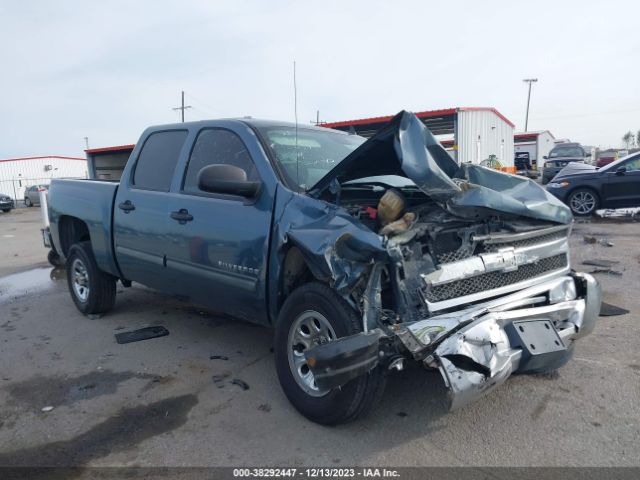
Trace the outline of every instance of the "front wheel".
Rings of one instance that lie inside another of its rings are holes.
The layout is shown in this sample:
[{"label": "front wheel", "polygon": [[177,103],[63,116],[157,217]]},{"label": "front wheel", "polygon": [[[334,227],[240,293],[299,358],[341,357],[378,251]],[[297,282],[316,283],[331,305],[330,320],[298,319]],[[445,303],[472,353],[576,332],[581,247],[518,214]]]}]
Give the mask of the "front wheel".
[{"label": "front wheel", "polygon": [[116,278],[100,270],[97,266],[90,242],[80,242],[71,246],[67,257],[66,268],[68,287],[73,301],[80,312],[87,315],[105,313],[114,307],[116,292]]},{"label": "front wheel", "polygon": [[304,356],[304,351],[317,345],[360,332],[362,323],[360,315],[349,306],[347,302],[333,290],[326,286],[318,283],[310,283],[295,290],[287,299],[279,315],[276,329],[274,346],[276,369],[282,389],[289,400],[298,411],[314,422],[327,425],[333,425],[348,422],[370,411],[383,391],[385,378],[381,370],[376,368],[338,388],[330,390],[322,390],[318,388]]},{"label": "front wheel", "polygon": [[11,211],[11,210],[10,208],[6,208],[1,210],[5,213],[7,213]]},{"label": "front wheel", "polygon": [[578,188],[569,195],[568,200],[568,205],[575,216],[587,216],[593,214],[598,207],[599,200],[594,191],[584,188]]}]

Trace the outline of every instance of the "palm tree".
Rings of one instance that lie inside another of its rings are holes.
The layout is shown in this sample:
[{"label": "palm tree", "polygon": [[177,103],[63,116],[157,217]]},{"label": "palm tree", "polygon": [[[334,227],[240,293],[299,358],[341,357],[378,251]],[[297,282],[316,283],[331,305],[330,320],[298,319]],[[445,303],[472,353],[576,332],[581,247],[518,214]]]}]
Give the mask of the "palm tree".
[{"label": "palm tree", "polygon": [[626,144],[626,148],[629,149],[632,144],[633,146],[634,140],[634,134],[630,131],[629,131],[623,135],[622,139],[625,144]]}]

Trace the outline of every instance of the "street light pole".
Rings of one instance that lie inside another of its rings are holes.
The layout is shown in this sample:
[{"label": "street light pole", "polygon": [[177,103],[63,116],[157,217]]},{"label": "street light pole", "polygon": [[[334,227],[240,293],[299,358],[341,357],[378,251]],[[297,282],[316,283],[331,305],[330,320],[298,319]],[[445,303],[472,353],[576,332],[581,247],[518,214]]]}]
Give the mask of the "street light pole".
[{"label": "street light pole", "polygon": [[526,112],[525,123],[525,127],[524,131],[527,132],[528,126],[528,120],[530,101],[532,83],[538,82],[538,78],[528,78],[530,79],[526,79],[522,80],[527,83],[528,83],[528,90],[527,103]]}]

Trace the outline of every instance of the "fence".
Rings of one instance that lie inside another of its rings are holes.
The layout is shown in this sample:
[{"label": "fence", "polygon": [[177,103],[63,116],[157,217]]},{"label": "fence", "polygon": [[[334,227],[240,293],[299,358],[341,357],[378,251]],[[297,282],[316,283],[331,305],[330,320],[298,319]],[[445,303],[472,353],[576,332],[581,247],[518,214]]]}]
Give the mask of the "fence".
[{"label": "fence", "polygon": [[[49,185],[53,178],[49,177],[44,177],[40,178],[20,178],[16,179],[0,180],[0,194],[8,195],[14,199],[16,206],[20,206],[24,205],[25,192],[28,187],[35,185]],[[69,179],[74,178],[85,178],[83,177],[64,177]]]}]

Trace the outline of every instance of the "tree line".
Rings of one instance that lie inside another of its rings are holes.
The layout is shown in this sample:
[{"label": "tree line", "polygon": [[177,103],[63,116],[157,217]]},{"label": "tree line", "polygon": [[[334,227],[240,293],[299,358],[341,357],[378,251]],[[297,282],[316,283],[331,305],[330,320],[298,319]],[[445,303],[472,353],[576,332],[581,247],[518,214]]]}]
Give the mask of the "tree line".
[{"label": "tree line", "polygon": [[639,129],[636,135],[635,135],[630,131],[627,132],[623,135],[622,140],[626,146],[627,149],[637,146],[640,147],[640,131]]}]

